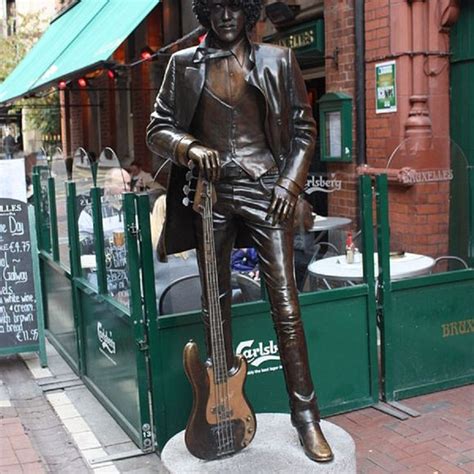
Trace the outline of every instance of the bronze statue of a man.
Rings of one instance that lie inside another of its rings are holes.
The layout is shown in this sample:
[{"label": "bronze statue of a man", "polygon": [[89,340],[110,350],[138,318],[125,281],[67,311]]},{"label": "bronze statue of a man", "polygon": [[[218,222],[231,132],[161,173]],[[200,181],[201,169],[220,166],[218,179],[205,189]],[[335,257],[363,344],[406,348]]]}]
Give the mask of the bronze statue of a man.
[{"label": "bronze statue of a man", "polygon": [[[297,199],[303,188],[314,149],[316,129],[301,73],[291,50],[266,44],[256,44],[250,41],[247,34],[258,20],[261,10],[261,0],[193,0],[193,8],[200,22],[209,31],[202,45],[178,52],[171,57],[147,132],[147,144],[156,153],[172,160],[167,199],[167,217],[160,247],[162,254],[171,254],[197,247],[200,266],[204,265],[202,232],[199,214],[182,204],[182,190],[189,164],[193,163],[214,183],[217,197],[213,212],[214,230],[227,361],[227,366],[232,368],[234,361],[231,331],[231,303],[230,258],[233,247],[255,247],[259,255],[260,272],[266,283],[290,402],[292,423],[297,430],[307,456],[316,461],[329,461],[334,457],[319,425],[320,417],[310,372],[306,345],[293,269],[293,215]],[[204,318],[206,323],[206,302],[204,302]]]}]

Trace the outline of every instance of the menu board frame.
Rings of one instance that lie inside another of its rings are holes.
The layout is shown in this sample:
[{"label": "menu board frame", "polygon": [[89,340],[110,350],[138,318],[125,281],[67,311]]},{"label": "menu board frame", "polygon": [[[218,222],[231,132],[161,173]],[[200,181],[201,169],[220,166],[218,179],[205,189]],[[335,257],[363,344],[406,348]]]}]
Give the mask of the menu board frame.
[{"label": "menu board frame", "polygon": [[[23,158],[0,162],[0,350],[0,356],[29,352],[38,352],[42,368],[47,366],[47,359],[45,343],[45,334],[44,313],[36,233],[34,222],[34,208],[26,202],[25,169]],[[10,187],[11,176],[19,177],[23,185],[16,188]]]}]

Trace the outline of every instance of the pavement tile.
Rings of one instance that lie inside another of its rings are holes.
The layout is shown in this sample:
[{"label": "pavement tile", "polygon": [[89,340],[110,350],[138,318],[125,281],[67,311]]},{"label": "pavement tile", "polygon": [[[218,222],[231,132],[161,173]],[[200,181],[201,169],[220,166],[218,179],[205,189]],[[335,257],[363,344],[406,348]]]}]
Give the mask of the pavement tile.
[{"label": "pavement tile", "polygon": [[77,433],[89,431],[91,430],[85,420],[81,417],[74,417],[76,418],[72,418],[64,419],[63,422],[67,429],[70,433]]},{"label": "pavement tile", "polygon": [[472,461],[474,461],[474,449],[470,449],[472,450],[462,451],[462,455],[468,458]]},{"label": "pavement tile", "polygon": [[437,439],[438,443],[439,443],[453,451],[462,451],[462,448],[463,442],[460,441],[448,435],[441,437]]},{"label": "pavement tile", "polygon": [[413,444],[404,448],[407,453],[411,456],[426,452],[433,452],[437,453],[443,446],[438,443],[438,442],[434,440],[429,440],[431,441],[426,441],[421,443]]},{"label": "pavement tile", "polygon": [[23,435],[12,436],[8,438],[11,444],[14,449],[22,449],[31,448],[31,442],[27,435],[23,433]]},{"label": "pavement tile", "polygon": [[18,465],[20,464],[19,461],[15,455],[14,455],[7,456],[1,456],[0,459],[0,467],[2,467],[12,465]]},{"label": "pavement tile", "polygon": [[15,450],[15,453],[17,457],[22,464],[30,463],[39,461],[39,457],[37,453],[34,449],[30,448],[26,449],[19,449]]},{"label": "pavement tile", "polygon": [[442,456],[443,459],[451,463],[452,464],[459,466],[459,465],[464,464],[470,462],[470,459],[461,453],[454,452],[453,454],[447,455]]},{"label": "pavement tile", "polygon": [[405,465],[392,459],[391,457],[377,450],[370,450],[367,454],[367,458],[373,462],[373,463],[389,472],[397,471],[406,467]]},{"label": "pavement tile", "polygon": [[81,416],[79,412],[77,410],[72,403],[68,403],[70,404],[58,405],[60,406],[55,406],[54,409],[59,417],[63,420],[67,419],[76,418]]},{"label": "pavement tile", "polygon": [[472,473],[470,474],[474,473],[474,462],[468,462],[470,463],[461,464],[460,467],[465,471],[463,472]]},{"label": "pavement tile", "polygon": [[20,421],[18,419],[17,423],[12,423],[4,426],[2,431],[6,433],[8,437],[21,435],[24,434],[24,429]]},{"label": "pavement tile", "polygon": [[87,449],[100,448],[101,444],[96,437],[90,430],[85,432],[77,433],[73,433],[72,436],[76,444],[81,451]]},{"label": "pavement tile", "polygon": [[43,474],[45,471],[42,464],[39,462],[33,462],[35,463],[30,463],[24,464],[21,466],[24,474]]},{"label": "pavement tile", "polygon": [[438,471],[443,474],[465,474],[465,470],[450,463],[442,459],[441,459],[434,461],[429,464],[432,468]]},{"label": "pavement tile", "polygon": [[0,467],[0,474],[19,474],[23,473],[23,470],[21,465],[17,464],[17,465],[4,466]]},{"label": "pavement tile", "polygon": [[418,454],[402,460],[401,462],[405,464],[409,468],[411,468],[429,464],[437,460],[441,459],[439,456],[432,452],[425,452]]}]

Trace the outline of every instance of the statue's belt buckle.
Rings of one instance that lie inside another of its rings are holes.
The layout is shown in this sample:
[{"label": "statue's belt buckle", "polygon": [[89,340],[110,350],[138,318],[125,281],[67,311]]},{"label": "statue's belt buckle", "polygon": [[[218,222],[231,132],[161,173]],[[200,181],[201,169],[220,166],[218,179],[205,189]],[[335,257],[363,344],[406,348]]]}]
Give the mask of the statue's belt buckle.
[{"label": "statue's belt buckle", "polygon": [[238,165],[234,163],[230,163],[228,164],[223,166],[220,171],[220,177],[221,179],[232,178],[238,178],[248,176],[242,168]]}]

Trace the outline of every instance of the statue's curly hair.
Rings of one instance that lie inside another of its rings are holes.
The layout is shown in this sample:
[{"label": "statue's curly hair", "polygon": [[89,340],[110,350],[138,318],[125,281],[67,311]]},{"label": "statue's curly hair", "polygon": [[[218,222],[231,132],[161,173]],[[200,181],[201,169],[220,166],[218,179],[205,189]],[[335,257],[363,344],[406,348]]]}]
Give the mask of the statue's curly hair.
[{"label": "statue's curly hair", "polygon": [[[240,0],[241,5],[246,17],[246,28],[249,32],[254,27],[260,17],[262,6],[262,0]],[[208,0],[193,0],[193,10],[200,24],[209,30],[211,28],[210,21],[210,10],[208,4]]]}]

